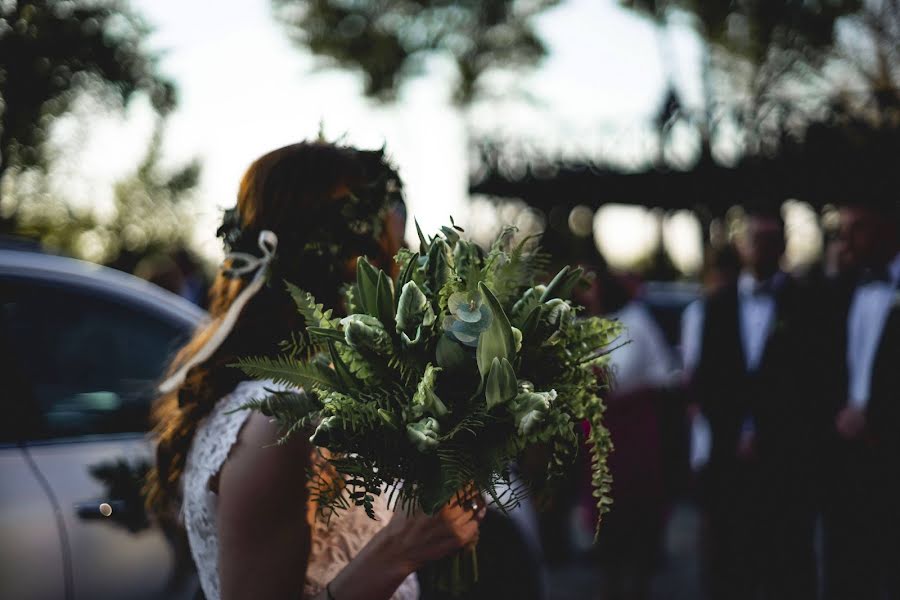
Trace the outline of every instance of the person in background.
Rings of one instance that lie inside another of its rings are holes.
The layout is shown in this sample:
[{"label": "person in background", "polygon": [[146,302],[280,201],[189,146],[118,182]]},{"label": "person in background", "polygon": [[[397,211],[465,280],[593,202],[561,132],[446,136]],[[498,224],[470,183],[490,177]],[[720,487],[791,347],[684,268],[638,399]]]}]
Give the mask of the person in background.
[{"label": "person in background", "polygon": [[135,267],[134,275],[146,280],[186,299],[202,308],[206,308],[207,303],[208,283],[198,260],[188,249],[180,248],[171,254],[156,254],[145,257]]},{"label": "person in background", "polygon": [[[702,338],[702,324],[706,298],[736,283],[741,269],[740,257],[736,248],[730,243],[719,246],[709,246],[704,254],[704,262],[700,276],[702,287],[702,296],[688,305],[683,312],[681,322],[680,350],[682,362],[682,382],[686,388],[699,361]],[[686,410],[690,428],[689,457],[690,471],[698,472],[708,463],[710,448],[710,433],[709,424],[696,402],[689,402]]]},{"label": "person in background", "polygon": [[685,337],[694,341],[690,389],[710,427],[710,454],[699,483],[708,534],[707,562],[709,594],[713,599],[768,598],[808,599],[815,596],[815,566],[813,550],[814,499],[809,467],[815,449],[809,442],[811,402],[818,397],[812,348],[813,323],[806,290],[780,267],[785,248],[784,222],[777,207],[761,204],[747,210],[737,242],[742,269],[737,280],[710,293]]},{"label": "person in background", "polygon": [[832,388],[839,391],[828,423],[830,444],[823,484],[826,599],[900,598],[900,424],[900,223],[897,201],[845,203],[839,210],[838,253],[848,275],[836,284],[836,351],[831,369],[822,370],[837,375]]},{"label": "person in background", "polygon": [[181,272],[183,283],[177,292],[180,296],[201,307],[206,309],[208,290],[210,282],[204,273],[202,266],[197,258],[191,251],[182,247],[175,251],[172,258]]},{"label": "person in background", "polygon": [[[604,598],[648,598],[652,578],[661,561],[663,536],[668,515],[671,495],[666,477],[667,467],[664,447],[669,425],[666,390],[677,379],[677,365],[661,330],[651,312],[622,281],[608,271],[601,256],[588,265],[589,287],[579,293],[576,301],[585,305],[589,311],[620,321],[626,330],[614,344],[617,348],[612,355],[609,370],[612,385],[606,396],[607,405],[606,424],[610,431],[615,449],[608,462],[616,485],[615,501],[609,513],[604,517],[597,548],[598,557],[604,569]],[[594,507],[589,499],[584,505]]]}]

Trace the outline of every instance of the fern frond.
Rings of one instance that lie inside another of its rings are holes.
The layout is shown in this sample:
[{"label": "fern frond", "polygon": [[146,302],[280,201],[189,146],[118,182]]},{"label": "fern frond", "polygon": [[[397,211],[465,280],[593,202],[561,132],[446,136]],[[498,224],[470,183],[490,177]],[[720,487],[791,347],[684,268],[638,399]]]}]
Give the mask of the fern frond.
[{"label": "fern frond", "polygon": [[264,380],[270,379],[276,383],[301,388],[332,390],[338,388],[338,383],[333,371],[317,362],[306,363],[283,357],[253,357],[249,358],[239,358],[237,363],[230,365],[241,369],[248,375],[257,379]]},{"label": "fern frond", "polygon": [[323,304],[317,304],[315,298],[308,292],[300,288],[289,282],[285,282],[288,292],[295,303],[307,326],[338,329],[339,319],[331,318],[332,310],[323,311]]}]

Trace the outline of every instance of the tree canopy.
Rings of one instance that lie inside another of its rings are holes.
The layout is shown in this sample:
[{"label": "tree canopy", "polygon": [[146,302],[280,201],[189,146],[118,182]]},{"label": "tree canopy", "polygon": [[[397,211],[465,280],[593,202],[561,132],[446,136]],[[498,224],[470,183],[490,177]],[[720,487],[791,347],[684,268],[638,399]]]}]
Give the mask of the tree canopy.
[{"label": "tree canopy", "polygon": [[277,17],[285,26],[291,39],[328,62],[343,68],[361,71],[365,78],[365,94],[383,100],[394,99],[403,82],[423,72],[425,59],[435,56],[449,58],[455,65],[459,80],[455,88],[455,100],[462,104],[468,103],[477,95],[482,77],[491,70],[524,67],[536,64],[547,52],[531,25],[531,17],[557,4],[559,0],[386,0],[365,1],[345,0],[272,0]]},{"label": "tree canopy", "polygon": [[78,95],[86,92],[99,95],[122,106],[138,91],[147,91],[157,111],[166,112],[175,105],[175,86],[157,72],[157,58],[143,47],[149,28],[125,2],[114,0],[90,3],[61,0],[15,0],[0,3],[0,157],[0,178],[11,165],[21,168],[45,166],[44,146],[52,120],[68,111]]}]

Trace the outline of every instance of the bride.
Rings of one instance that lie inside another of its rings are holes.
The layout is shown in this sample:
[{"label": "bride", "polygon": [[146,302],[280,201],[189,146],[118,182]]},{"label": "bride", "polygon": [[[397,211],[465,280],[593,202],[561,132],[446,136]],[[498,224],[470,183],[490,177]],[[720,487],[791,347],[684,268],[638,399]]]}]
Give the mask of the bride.
[{"label": "bride", "polygon": [[403,208],[399,178],[380,153],[320,143],[299,143],[270,152],[253,163],[242,179],[236,208],[228,212],[219,233],[230,253],[218,272],[210,296],[212,323],[199,331],[176,355],[154,411],[158,458],[148,484],[148,503],[161,517],[182,519],[206,600],[312,598],[339,600],[419,597],[414,572],[426,564],[475,543],[485,508],[475,500],[451,503],[435,516],[391,512],[380,497],[375,507],[378,520],[371,520],[362,509],[351,509],[326,522],[318,517],[306,483],[309,469],[327,470],[318,452],[301,434],[280,445],[278,427],[259,412],[235,410],[251,399],[264,397],[275,384],[248,380],[239,370],[229,367],[239,357],[274,354],[289,332],[300,332],[304,325],[285,289],[284,280],[310,292],[326,306],[338,305],[340,287],[350,278],[357,257],[364,255],[386,268],[399,243],[398,208]]}]

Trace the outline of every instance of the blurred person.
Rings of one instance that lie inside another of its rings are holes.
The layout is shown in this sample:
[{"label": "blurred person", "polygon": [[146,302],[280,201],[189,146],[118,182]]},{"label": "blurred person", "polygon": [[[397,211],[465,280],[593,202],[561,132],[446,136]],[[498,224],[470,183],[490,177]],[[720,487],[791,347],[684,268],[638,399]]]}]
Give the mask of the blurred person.
[{"label": "blurred person", "polygon": [[201,265],[196,256],[186,248],[182,247],[175,251],[172,258],[180,271],[184,282],[176,293],[191,302],[201,307],[206,308],[209,283]]},{"label": "blurred person", "polygon": [[171,258],[165,255],[151,255],[140,260],[136,266],[134,272],[135,275],[168,291],[179,295],[185,281],[184,275],[175,261]]},{"label": "blurred person", "polygon": [[260,412],[236,410],[248,401],[266,395],[266,389],[285,389],[270,382],[253,381],[232,365],[238,357],[275,354],[286,330],[302,326],[294,304],[283,285],[266,285],[258,270],[271,263],[270,281],[290,280],[330,307],[339,304],[339,288],[351,278],[357,257],[367,255],[386,265],[396,248],[383,245],[385,209],[400,196],[400,179],[382,154],[322,143],[301,143],[274,150],[255,161],[242,178],[236,208],[228,212],[219,231],[230,254],[218,272],[211,294],[211,320],[176,356],[155,407],[157,459],[148,482],[149,506],[169,520],[181,514],[206,600],[225,598],[338,598],[342,600],[417,597],[416,569],[476,542],[485,510],[480,498],[449,504],[435,516],[392,514],[381,496],[375,500],[376,521],[355,507],[328,523],[316,518],[304,473],[326,467],[304,435],[280,445],[278,426]]},{"label": "blurred person", "polygon": [[171,254],[156,254],[145,257],[139,261],[134,270],[135,275],[180,296],[197,305],[205,308],[208,285],[200,265],[196,259],[187,249],[180,248]]},{"label": "blurred person", "polygon": [[900,212],[896,201],[845,202],[839,209],[839,227],[836,253],[846,275],[836,285],[836,338],[833,368],[825,370],[836,375],[832,388],[838,391],[829,422],[829,458],[824,476],[825,592],[828,599],[900,598],[900,414],[900,241]]},{"label": "blurred person", "polygon": [[[670,486],[666,478],[668,469],[665,443],[672,420],[681,425],[683,418],[670,419],[671,412],[665,405],[669,398],[665,391],[676,379],[677,365],[661,329],[647,307],[622,280],[610,273],[601,257],[589,265],[589,286],[578,294],[577,301],[596,313],[621,322],[625,329],[621,338],[615,342],[617,349],[612,355],[608,370],[611,386],[606,398],[607,403],[606,424],[610,431],[615,449],[608,461],[615,483],[615,500],[609,513],[604,516],[596,553],[604,570],[604,598],[640,599],[649,597],[652,578],[661,563],[663,537],[671,499]],[[593,504],[588,493],[584,505],[591,508],[588,513],[593,519]]]},{"label": "blurred person", "polygon": [[709,454],[700,478],[700,492],[706,526],[707,582],[712,599],[760,598],[799,599],[815,597],[815,566],[813,550],[813,494],[810,462],[815,448],[809,442],[811,404],[818,396],[811,350],[813,325],[807,290],[779,267],[785,250],[784,222],[777,208],[762,203],[748,208],[737,243],[742,269],[736,281],[714,290],[685,322],[685,350],[691,390],[708,425]]},{"label": "blurred person", "polygon": [[732,243],[708,247],[705,253],[703,267],[701,274],[701,280],[705,293],[710,294],[732,284],[737,280],[741,270],[741,260],[736,247]]},{"label": "blurred person", "polygon": [[[702,337],[705,298],[736,283],[741,270],[741,264],[737,249],[732,244],[710,245],[704,253],[704,261],[700,276],[703,292],[703,296],[689,304],[682,313],[680,344],[683,383],[690,381],[693,372],[699,362]],[[695,402],[689,402],[687,409],[687,416],[690,428],[689,457],[689,465],[692,471],[696,472],[702,469],[709,460],[710,444],[710,431],[708,422]]]}]

